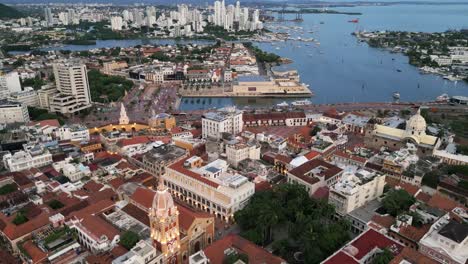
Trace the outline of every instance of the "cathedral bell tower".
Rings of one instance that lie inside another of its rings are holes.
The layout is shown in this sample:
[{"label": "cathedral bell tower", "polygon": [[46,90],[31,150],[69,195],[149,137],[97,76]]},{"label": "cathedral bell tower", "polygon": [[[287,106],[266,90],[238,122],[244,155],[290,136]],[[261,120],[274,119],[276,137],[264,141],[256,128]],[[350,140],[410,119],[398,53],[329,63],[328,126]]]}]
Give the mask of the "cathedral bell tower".
[{"label": "cathedral bell tower", "polygon": [[167,187],[164,186],[162,178],[161,176],[160,179],[149,214],[151,233],[151,237],[153,242],[153,246],[164,255],[164,263],[173,264],[181,263],[180,252],[180,243],[179,220],[178,218],[179,214],[178,210],[174,203],[171,195]]}]

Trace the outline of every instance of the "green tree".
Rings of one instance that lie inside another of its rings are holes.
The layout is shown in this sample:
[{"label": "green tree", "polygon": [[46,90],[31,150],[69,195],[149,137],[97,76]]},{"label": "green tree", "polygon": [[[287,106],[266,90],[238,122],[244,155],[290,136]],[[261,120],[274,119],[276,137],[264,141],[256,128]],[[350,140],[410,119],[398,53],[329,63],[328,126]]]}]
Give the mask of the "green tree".
[{"label": "green tree", "polygon": [[121,235],[120,240],[120,244],[128,250],[129,250],[134,247],[136,243],[140,240],[140,238],[138,234],[132,231],[127,231]]},{"label": "green tree", "polygon": [[28,221],[29,219],[26,217],[22,211],[18,211],[16,215],[14,219],[13,218],[13,223],[16,225],[20,225]]},{"label": "green tree", "polygon": [[401,213],[402,213],[408,210],[411,205],[415,203],[415,198],[409,194],[406,190],[402,189],[397,189],[399,190],[394,189],[394,190],[389,191],[384,198],[382,202],[382,204],[387,213],[388,213],[395,217]]},{"label": "green tree", "polygon": [[321,130],[322,129],[318,126],[316,126],[311,130],[310,131],[310,136],[312,136],[312,137],[317,135],[317,132],[318,134]]},{"label": "green tree", "polygon": [[64,207],[64,204],[59,201],[54,199],[55,200],[53,200],[48,203],[49,207],[50,207],[55,210]]}]

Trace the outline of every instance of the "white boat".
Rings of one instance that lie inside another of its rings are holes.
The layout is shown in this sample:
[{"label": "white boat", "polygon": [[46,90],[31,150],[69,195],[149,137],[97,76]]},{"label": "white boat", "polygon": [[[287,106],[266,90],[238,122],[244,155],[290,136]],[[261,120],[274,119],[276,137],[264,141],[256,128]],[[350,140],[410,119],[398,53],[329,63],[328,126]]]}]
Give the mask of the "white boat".
[{"label": "white boat", "polygon": [[302,106],[309,105],[312,103],[308,100],[306,99],[304,100],[298,100],[291,103],[292,105],[297,106]]},{"label": "white boat", "polygon": [[436,98],[436,101],[441,102],[448,101],[450,98],[448,94],[445,93],[441,95]]},{"label": "white boat", "polygon": [[282,102],[277,104],[276,106],[281,107],[287,107],[290,105],[285,101]]},{"label": "white boat", "polygon": [[449,80],[450,81],[457,81],[461,80],[461,79],[455,76],[451,75],[447,75],[442,78]]},{"label": "white boat", "polygon": [[400,93],[398,92],[394,92],[393,94],[393,98],[397,100],[400,99]]}]

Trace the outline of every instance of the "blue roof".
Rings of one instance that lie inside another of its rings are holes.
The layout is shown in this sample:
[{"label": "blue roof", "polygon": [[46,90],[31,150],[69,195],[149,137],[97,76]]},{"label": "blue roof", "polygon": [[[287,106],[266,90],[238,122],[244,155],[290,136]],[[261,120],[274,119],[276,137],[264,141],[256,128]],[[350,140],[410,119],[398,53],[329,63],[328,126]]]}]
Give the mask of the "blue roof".
[{"label": "blue roof", "polygon": [[206,168],[206,170],[212,173],[215,173],[219,171],[221,169],[214,167],[210,167]]},{"label": "blue roof", "polygon": [[264,82],[269,81],[269,78],[267,76],[259,75],[251,75],[247,76],[240,76],[238,77],[238,81],[243,82]]}]

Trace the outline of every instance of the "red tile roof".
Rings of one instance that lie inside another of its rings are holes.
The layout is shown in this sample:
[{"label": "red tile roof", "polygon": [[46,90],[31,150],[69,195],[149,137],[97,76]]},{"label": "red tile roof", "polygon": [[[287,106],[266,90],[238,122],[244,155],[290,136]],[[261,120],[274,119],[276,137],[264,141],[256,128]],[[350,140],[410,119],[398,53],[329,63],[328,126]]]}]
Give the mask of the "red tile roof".
[{"label": "red tile roof", "polygon": [[198,212],[184,206],[180,204],[176,204],[179,212],[179,224],[182,230],[189,230],[189,229],[192,225],[196,219],[210,219],[214,220],[214,216],[211,215],[207,213],[202,212]]},{"label": "red tile roof", "polygon": [[395,241],[389,238],[373,229],[369,229],[366,231],[350,244],[358,250],[357,254],[354,255],[355,258],[359,260],[361,259],[373,250],[373,249],[378,248],[382,249],[387,248],[391,250],[394,255],[398,254],[403,248],[403,246]]},{"label": "red tile roof", "polygon": [[273,120],[281,120],[303,118],[305,120],[306,116],[304,112],[270,112],[268,113],[244,113],[243,116],[243,121],[246,122],[254,122],[260,120],[264,121]]},{"label": "red tile roof", "polygon": [[428,203],[431,198],[431,195],[424,192],[420,192],[416,195],[416,199],[419,201],[426,203]]},{"label": "red tile roof", "polygon": [[428,225],[422,225],[424,226],[418,228],[411,225],[404,226],[400,227],[399,234],[404,237],[415,242],[419,242],[420,239],[429,231],[430,227],[429,223]]},{"label": "red tile roof", "polygon": [[377,214],[372,217],[371,221],[376,224],[381,228],[389,229],[393,224],[395,222],[395,218],[389,215],[383,216]]},{"label": "red tile roof", "polygon": [[105,236],[110,240],[112,240],[115,236],[119,235],[119,231],[106,221],[99,216],[95,215],[88,215],[84,217],[83,218],[80,224],[87,230],[93,234],[96,238],[102,238],[100,237]]},{"label": "red tile roof", "polygon": [[304,155],[308,160],[311,160],[320,156],[322,154],[316,151],[310,150],[312,151],[310,151]]},{"label": "red tile roof", "polygon": [[117,190],[120,186],[124,184],[125,182],[123,178],[118,177],[114,179],[113,179],[108,182],[109,186],[110,184],[114,190]]},{"label": "red tile roof", "polygon": [[216,183],[204,177],[203,177],[199,174],[188,169],[184,167],[184,163],[188,158],[179,161],[175,163],[168,167],[178,172],[194,179],[210,186],[216,188],[220,185]]},{"label": "red tile roof", "polygon": [[34,217],[28,221],[22,224],[18,225],[13,224],[12,221],[14,217],[7,217],[2,213],[0,213],[0,227],[5,235],[11,240],[14,240],[41,228],[45,226],[49,223],[49,214],[42,210],[41,214]]},{"label": "red tile roof", "polygon": [[155,193],[154,191],[147,188],[142,187],[138,187],[135,191],[130,198],[135,203],[140,205],[149,210],[151,208],[153,200]]},{"label": "red tile roof", "polygon": [[441,193],[435,193],[428,202],[427,205],[446,211],[451,211],[456,207],[466,208],[454,200],[453,200],[440,194]]},{"label": "red tile roof", "polygon": [[224,251],[229,248],[233,248],[237,250],[241,253],[248,255],[249,264],[262,264],[266,263],[271,264],[278,264],[286,262],[279,257],[274,255],[270,253],[264,249],[245,239],[239,236],[234,234],[230,234],[219,240],[215,242],[211,245],[204,249],[204,253],[210,261],[210,263],[223,263],[224,256]]},{"label": "red tile roof", "polygon": [[315,176],[307,176],[305,175],[314,169],[319,167],[323,167],[325,169],[321,173],[316,176],[323,176],[326,180],[342,172],[342,169],[334,165],[323,160],[318,159],[314,159],[307,162],[296,168],[292,169],[289,173],[303,180],[312,184],[317,182],[319,180],[317,179],[314,180]]},{"label": "red tile roof", "polygon": [[117,142],[117,144],[119,147],[132,146],[130,145],[145,144],[151,142],[150,138],[146,136],[135,136],[129,139],[122,139]]},{"label": "red tile roof", "polygon": [[[28,240],[22,245],[24,249],[28,254],[33,262],[34,263],[42,263],[42,261],[45,261],[48,256],[48,254],[44,252],[40,249],[30,240]],[[1,259],[0,262],[1,264]]]},{"label": "red tile roof", "polygon": [[389,262],[389,264],[399,264],[403,262],[404,260],[412,264],[437,264],[438,262],[430,258],[415,250],[408,247],[405,247],[394,259]]},{"label": "red tile roof", "polygon": [[92,192],[96,192],[100,190],[105,186],[101,184],[94,181],[95,180],[91,180],[82,186],[85,191]]},{"label": "red tile roof", "polygon": [[325,261],[324,260],[323,264],[358,264],[359,262],[347,254],[342,251],[339,251],[339,252],[335,254]]},{"label": "red tile roof", "polygon": [[60,127],[60,124],[58,120],[56,119],[46,119],[48,120],[34,121],[27,124],[30,126],[34,126],[39,125],[41,127],[47,126]]},{"label": "red tile roof", "polygon": [[292,158],[288,156],[282,154],[279,154],[275,155],[274,159],[281,162],[285,164],[289,164],[291,162]]}]

